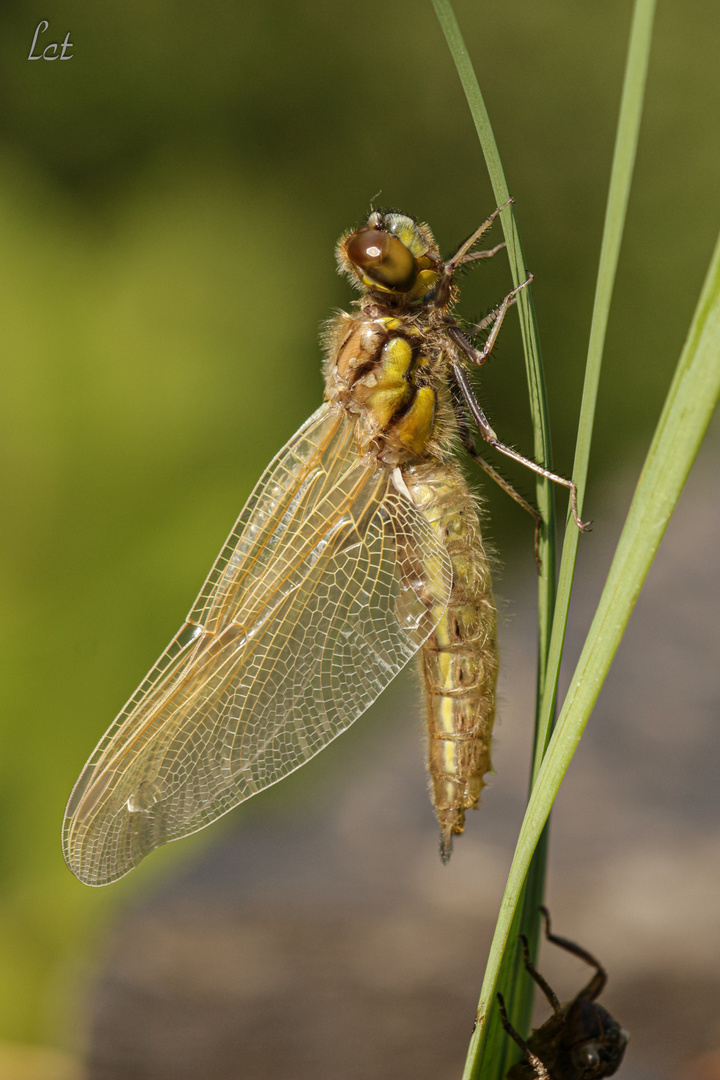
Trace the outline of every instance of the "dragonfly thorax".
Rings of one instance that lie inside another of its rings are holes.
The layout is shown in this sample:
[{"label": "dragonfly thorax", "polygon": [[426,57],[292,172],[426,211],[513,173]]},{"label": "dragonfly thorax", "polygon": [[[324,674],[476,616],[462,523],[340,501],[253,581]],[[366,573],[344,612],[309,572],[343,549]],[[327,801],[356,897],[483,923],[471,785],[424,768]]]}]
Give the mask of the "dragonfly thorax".
[{"label": "dragonfly thorax", "polygon": [[363,449],[374,453],[383,464],[392,466],[422,459],[434,432],[437,409],[436,379],[434,375],[440,353],[432,333],[425,333],[410,320],[390,315],[372,316],[364,312],[357,315],[341,314],[331,325],[326,372],[326,393],[329,400],[340,404],[358,418],[358,438]]}]

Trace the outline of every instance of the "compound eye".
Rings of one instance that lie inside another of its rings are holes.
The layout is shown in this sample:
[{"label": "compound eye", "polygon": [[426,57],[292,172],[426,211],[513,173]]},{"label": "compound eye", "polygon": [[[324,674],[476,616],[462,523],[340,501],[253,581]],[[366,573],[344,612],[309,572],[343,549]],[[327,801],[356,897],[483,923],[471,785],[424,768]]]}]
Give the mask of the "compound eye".
[{"label": "compound eye", "polygon": [[398,238],[389,233],[369,228],[363,228],[354,233],[350,238],[346,247],[347,256],[353,265],[367,278],[387,290],[404,293],[412,289],[417,277],[417,265],[413,255]]}]

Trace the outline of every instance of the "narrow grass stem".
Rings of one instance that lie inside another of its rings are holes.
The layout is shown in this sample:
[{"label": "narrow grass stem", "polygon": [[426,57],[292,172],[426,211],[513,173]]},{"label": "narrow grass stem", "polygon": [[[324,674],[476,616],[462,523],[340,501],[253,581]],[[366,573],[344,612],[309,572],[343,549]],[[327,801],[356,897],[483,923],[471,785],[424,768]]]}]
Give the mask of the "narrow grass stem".
[{"label": "narrow grass stem", "polygon": [[[639,133],[650,50],[656,0],[637,0],[633,15],[601,247],[584,382],[573,471],[573,478],[578,490],[578,510],[582,509],[584,489],[587,475],[599,381],[610,306],[614,286],[629,198]],[[547,672],[541,701],[533,768],[533,785],[537,780],[542,758],[550,738],[579,537],[568,515],[562,551],[556,603],[548,656]]]}]

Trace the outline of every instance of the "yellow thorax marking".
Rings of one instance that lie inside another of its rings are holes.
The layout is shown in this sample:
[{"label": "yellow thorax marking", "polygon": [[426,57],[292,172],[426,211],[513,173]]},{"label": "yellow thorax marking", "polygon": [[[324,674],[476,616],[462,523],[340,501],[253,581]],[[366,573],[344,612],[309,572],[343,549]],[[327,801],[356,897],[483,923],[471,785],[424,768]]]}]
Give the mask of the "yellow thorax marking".
[{"label": "yellow thorax marking", "polygon": [[429,387],[415,388],[409,378],[413,368],[425,365],[427,361],[425,357],[416,354],[408,338],[422,338],[421,334],[413,327],[407,327],[399,318],[387,317],[380,320],[385,330],[391,333],[402,328],[403,336],[392,336],[383,346],[378,367],[364,383],[372,388],[368,403],[374,418],[381,428],[387,428],[400,411],[407,409],[393,424],[393,429],[401,444],[416,455],[422,453],[432,432],[435,410],[435,392]]},{"label": "yellow thorax marking", "polygon": [[415,399],[410,409],[397,422],[395,426],[395,432],[403,445],[416,454],[420,454],[424,450],[432,432],[435,408],[435,393],[430,387],[423,387],[418,389]]},{"label": "yellow thorax marking", "polygon": [[412,397],[413,390],[406,377],[411,368],[413,359],[412,348],[404,338],[394,336],[383,346],[380,365],[375,374],[375,386],[369,401],[370,407],[378,423],[384,428],[388,425],[397,411],[409,403]]}]

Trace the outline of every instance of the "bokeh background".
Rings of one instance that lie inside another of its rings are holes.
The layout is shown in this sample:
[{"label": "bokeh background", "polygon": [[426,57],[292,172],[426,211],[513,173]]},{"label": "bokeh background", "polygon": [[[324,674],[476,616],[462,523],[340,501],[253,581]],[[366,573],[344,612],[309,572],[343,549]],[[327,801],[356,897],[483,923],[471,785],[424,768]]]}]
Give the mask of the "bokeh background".
[{"label": "bokeh background", "polygon": [[[332,1075],[459,1076],[490,935],[522,812],[532,719],[534,587],[530,525],[509,499],[488,491],[489,533],[497,551],[504,669],[495,779],[448,869],[438,865],[434,824],[425,796],[415,680],[404,676],[355,729],[298,774],[195,839],[158,853],[127,879],[106,890],[87,890],[62,863],[58,831],[67,794],[92,746],[179,625],[260,469],[321,400],[318,324],[350,297],[334,266],[333,243],[374,204],[398,206],[430,222],[444,251],[451,251],[495,205],[461,89],[429,2],[173,4],[150,0],[113,5],[48,0],[40,9],[6,1],[0,10],[0,256],[3,668],[0,779],[0,1079],[51,1080]],[[716,1077],[720,1029],[718,738],[718,431],[711,435],[554,815],[549,897],[558,930],[598,952],[612,971],[607,1001],[634,1035],[622,1072],[628,1077]],[[456,10],[484,90],[519,217],[540,320],[557,468],[569,474],[631,2],[456,0]],[[693,310],[717,231],[720,163],[720,8],[714,0],[660,3],[636,175],[608,339],[586,511],[597,523],[582,548],[569,649],[576,656]],[[519,333],[510,317],[480,393],[497,432],[528,453],[531,445]],[[501,255],[467,277],[461,312],[479,318],[509,289]],[[72,60],[27,60],[39,20],[49,21],[40,46],[71,36]],[[543,968],[570,997],[585,973],[544,950]]]}]

